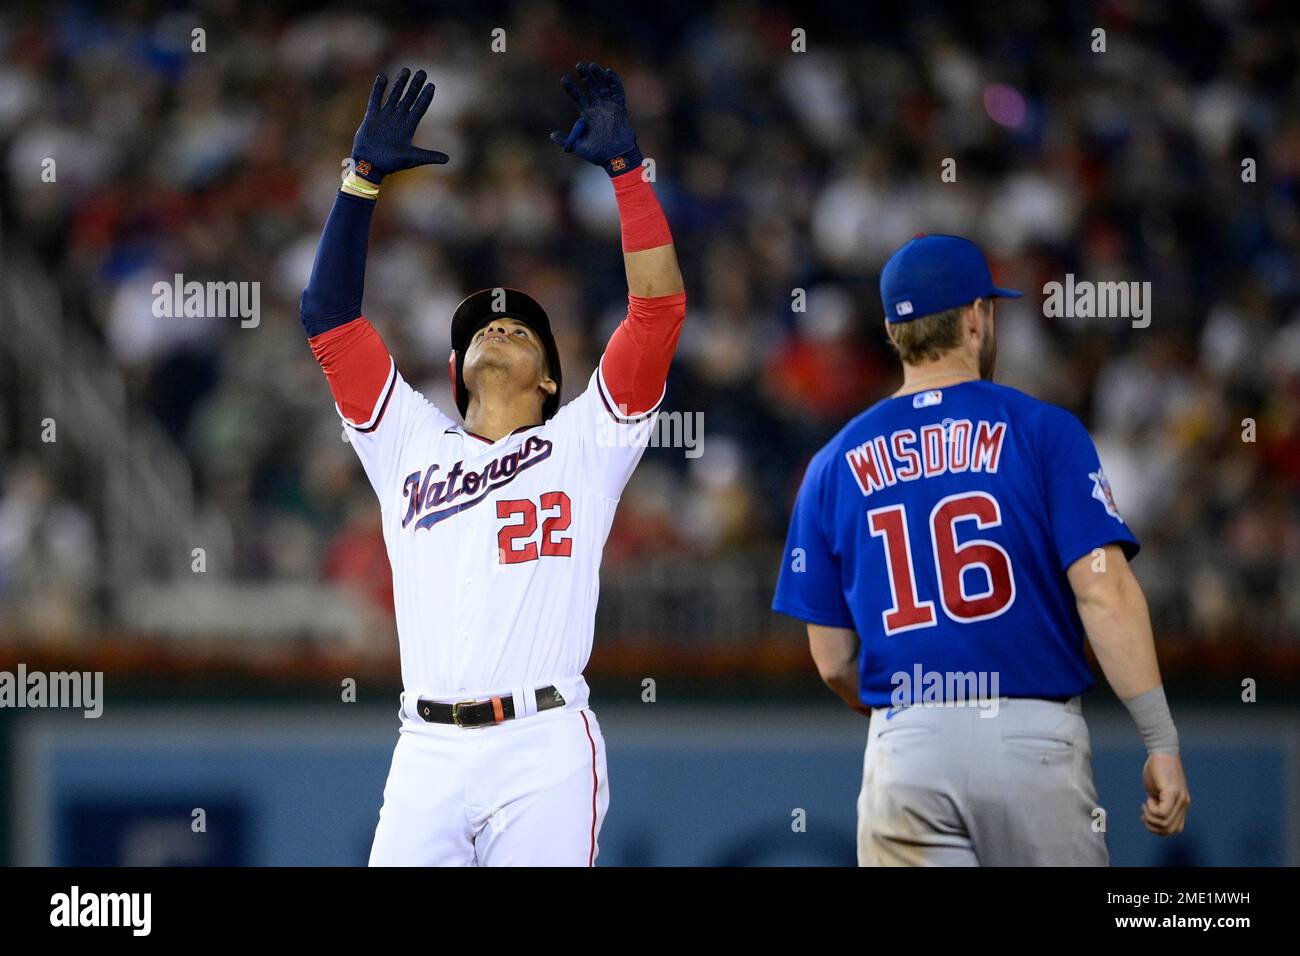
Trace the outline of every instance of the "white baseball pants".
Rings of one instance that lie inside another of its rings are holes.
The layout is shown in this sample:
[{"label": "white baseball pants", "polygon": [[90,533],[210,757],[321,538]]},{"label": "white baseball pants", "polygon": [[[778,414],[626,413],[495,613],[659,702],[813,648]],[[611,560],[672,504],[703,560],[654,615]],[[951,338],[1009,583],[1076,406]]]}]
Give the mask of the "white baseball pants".
[{"label": "white baseball pants", "polygon": [[598,852],[598,836],[609,801],[604,742],[596,716],[589,708],[570,705],[483,727],[469,728],[404,720],[388,778],[369,862],[371,866],[593,866]]}]

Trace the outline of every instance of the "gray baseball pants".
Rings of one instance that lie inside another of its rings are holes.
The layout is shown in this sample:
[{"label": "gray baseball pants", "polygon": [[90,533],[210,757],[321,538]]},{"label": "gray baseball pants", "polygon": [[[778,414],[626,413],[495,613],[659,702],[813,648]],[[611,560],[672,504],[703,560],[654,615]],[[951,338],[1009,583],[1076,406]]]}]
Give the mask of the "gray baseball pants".
[{"label": "gray baseball pants", "polygon": [[981,702],[980,706],[920,706],[872,710],[858,810],[858,859],[861,866],[1107,866],[1104,820],[1091,772],[1091,746],[1079,696],[1064,702],[1027,698],[1001,698]]}]

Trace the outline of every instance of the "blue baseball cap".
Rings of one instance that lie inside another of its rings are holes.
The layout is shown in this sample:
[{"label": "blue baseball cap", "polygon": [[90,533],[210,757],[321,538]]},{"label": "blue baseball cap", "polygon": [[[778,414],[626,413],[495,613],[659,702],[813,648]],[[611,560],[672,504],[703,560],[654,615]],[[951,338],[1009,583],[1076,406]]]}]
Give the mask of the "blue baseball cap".
[{"label": "blue baseball cap", "polygon": [[888,323],[901,323],[968,304],[979,298],[1022,297],[1022,292],[1000,288],[994,285],[988,265],[980,249],[971,241],[958,236],[919,234],[894,253],[884,266],[880,279],[881,293]]}]

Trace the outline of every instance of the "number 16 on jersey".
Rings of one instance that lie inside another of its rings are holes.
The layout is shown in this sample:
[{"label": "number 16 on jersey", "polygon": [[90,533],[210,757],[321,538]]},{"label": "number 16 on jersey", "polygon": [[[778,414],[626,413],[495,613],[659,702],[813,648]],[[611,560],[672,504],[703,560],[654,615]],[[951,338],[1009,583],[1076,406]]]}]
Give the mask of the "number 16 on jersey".
[{"label": "number 16 on jersey", "polygon": [[[945,616],[958,623],[968,623],[998,617],[1011,607],[1015,599],[1015,578],[1009,553],[993,540],[975,539],[959,543],[958,531],[969,524],[982,531],[1002,525],[1001,506],[991,494],[978,491],[950,495],[937,502],[930,513],[927,531],[929,548],[939,585],[938,598]],[[867,514],[868,527],[873,538],[882,538],[893,605],[881,613],[885,632],[890,635],[937,625],[935,600],[921,598],[918,592],[915,551],[911,539],[906,505],[896,504],[870,510]],[[968,584],[983,577],[984,591],[969,591]]]}]

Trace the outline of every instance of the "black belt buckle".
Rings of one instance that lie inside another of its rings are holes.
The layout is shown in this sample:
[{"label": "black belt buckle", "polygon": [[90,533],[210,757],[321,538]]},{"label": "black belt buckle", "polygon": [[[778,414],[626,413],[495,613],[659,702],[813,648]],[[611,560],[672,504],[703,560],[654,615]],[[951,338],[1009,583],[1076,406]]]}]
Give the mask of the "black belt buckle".
[{"label": "black belt buckle", "polygon": [[[454,725],[464,729],[468,729],[492,725],[521,716],[515,711],[516,703],[510,695],[498,696],[486,700],[464,699],[450,704],[418,698],[417,702],[419,715],[427,722]],[[536,689],[537,712],[567,705],[565,699],[554,685]],[[498,702],[502,716],[498,718]]]},{"label": "black belt buckle", "polygon": [[467,699],[456,702],[451,705],[451,714],[453,722],[457,727],[468,728],[482,726],[482,723],[473,723],[467,724],[462,721],[460,709],[464,705],[473,705],[479,703],[473,699]]}]

